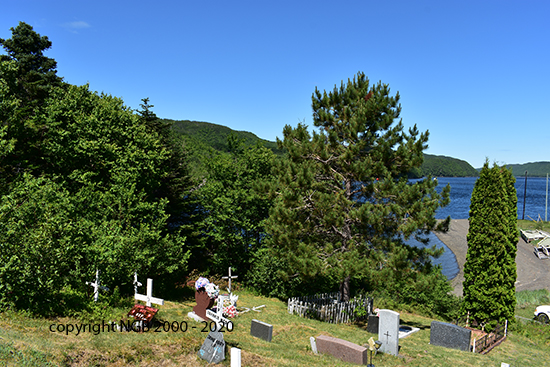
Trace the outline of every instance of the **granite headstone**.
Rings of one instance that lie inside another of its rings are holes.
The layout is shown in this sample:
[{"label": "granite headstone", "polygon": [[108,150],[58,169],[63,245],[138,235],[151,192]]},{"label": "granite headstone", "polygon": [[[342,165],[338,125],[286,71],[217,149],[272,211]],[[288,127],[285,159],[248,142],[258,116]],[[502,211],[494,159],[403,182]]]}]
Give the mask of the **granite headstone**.
[{"label": "granite headstone", "polygon": [[206,315],[206,309],[210,309],[214,304],[214,300],[209,297],[206,291],[202,287],[202,289],[195,292],[195,299],[197,304],[193,308],[194,313],[201,318],[206,321],[211,321]]},{"label": "granite headstone", "polygon": [[452,324],[436,321],[432,321],[430,333],[430,344],[449,348],[458,349],[464,351],[470,351],[471,330]]},{"label": "granite headstone", "polygon": [[223,333],[216,331],[211,331],[208,335],[202,346],[199,351],[199,357],[205,360],[209,363],[214,363],[214,364],[222,362],[225,358],[225,343]]},{"label": "granite headstone", "polygon": [[369,315],[368,318],[367,328],[367,332],[375,334],[378,334],[379,328],[379,317],[375,315]]},{"label": "granite headstone", "polygon": [[329,354],[337,358],[346,362],[363,365],[368,363],[368,349],[348,341],[323,335],[320,335],[316,340],[317,349],[319,353]]},{"label": "granite headstone", "polygon": [[251,329],[250,333],[251,335],[269,342],[271,342],[272,338],[273,326],[269,324],[253,319],[251,323]]},{"label": "granite headstone", "polygon": [[392,355],[397,356],[399,351],[399,332],[400,318],[399,313],[393,311],[384,309],[379,311],[379,325],[378,338],[382,343],[380,350],[381,352]]}]

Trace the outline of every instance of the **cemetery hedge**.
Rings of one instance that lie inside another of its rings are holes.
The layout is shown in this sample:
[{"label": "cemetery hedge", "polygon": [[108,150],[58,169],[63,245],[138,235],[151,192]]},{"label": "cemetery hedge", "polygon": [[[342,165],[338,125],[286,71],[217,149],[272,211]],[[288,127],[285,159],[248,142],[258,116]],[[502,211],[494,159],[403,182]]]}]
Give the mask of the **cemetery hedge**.
[{"label": "cemetery hedge", "polygon": [[[123,298],[133,293],[132,280],[136,270],[142,283],[147,277],[155,278],[155,291],[176,298],[181,296],[181,285],[194,268],[203,275],[224,274],[230,265],[243,282],[257,293],[282,298],[314,292],[337,290],[341,282],[351,284],[355,291],[377,292],[398,302],[419,305],[437,315],[451,315],[456,300],[448,294],[448,285],[438,269],[430,265],[429,252],[408,248],[395,237],[400,231],[409,237],[434,228],[433,211],[447,199],[435,193],[431,179],[408,186],[406,178],[409,171],[420,166],[428,135],[392,122],[399,114],[398,98],[389,95],[389,88],[381,84],[369,89],[364,85],[345,97],[357,99],[352,103],[376,115],[376,108],[382,107],[393,119],[378,115],[370,132],[364,122],[355,121],[358,136],[381,133],[376,154],[347,168],[350,173],[364,167],[369,174],[350,177],[352,181],[369,183],[363,196],[371,205],[357,205],[350,197],[337,203],[326,201],[316,209],[326,213],[331,204],[345,204],[324,217],[337,226],[347,220],[340,214],[363,210],[361,218],[378,217],[378,222],[354,222],[352,230],[361,235],[346,243],[356,249],[326,262],[310,249],[280,246],[288,238],[300,239],[302,244],[313,245],[313,238],[329,252],[343,240],[324,234],[313,224],[309,241],[303,228],[276,227],[282,223],[274,218],[285,210],[280,192],[292,192],[280,184],[304,168],[288,143],[294,134],[308,145],[305,126],[285,128],[285,143],[274,146],[243,132],[233,133],[218,125],[158,119],[146,97],[138,112],[128,108],[120,98],[66,83],[56,74],[56,61],[44,55],[52,43],[23,22],[12,29],[12,39],[0,39],[6,54],[0,57],[0,276],[0,308],[26,310],[41,315],[66,315],[96,310],[87,281],[92,281],[98,268],[101,283],[112,290],[99,296],[112,303],[114,290]],[[312,143],[324,159],[332,152],[323,149],[332,144],[338,152],[338,134],[334,130]],[[305,169],[295,193],[310,191],[310,173]],[[321,93],[313,101],[317,113],[327,107]],[[343,153],[350,157],[367,146],[358,145]],[[392,192],[390,196],[368,197],[374,191]],[[393,157],[402,161],[399,170],[390,164]],[[324,199],[343,197],[326,190]],[[394,192],[400,198],[385,206]],[[308,223],[296,217],[295,225]],[[400,220],[409,212],[407,221]]]}]

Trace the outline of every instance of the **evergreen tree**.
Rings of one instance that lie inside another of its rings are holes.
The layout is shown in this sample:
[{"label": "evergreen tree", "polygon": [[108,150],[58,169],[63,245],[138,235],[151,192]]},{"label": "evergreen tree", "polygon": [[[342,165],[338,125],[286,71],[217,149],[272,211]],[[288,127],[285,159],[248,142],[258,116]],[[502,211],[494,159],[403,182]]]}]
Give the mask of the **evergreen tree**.
[{"label": "evergreen tree", "polygon": [[495,165],[491,169],[486,162],[474,187],[471,200],[469,218],[468,249],[464,271],[464,292],[463,313],[469,312],[471,317],[481,323],[502,322],[506,320],[513,320],[515,305],[515,282],[517,277],[515,260],[517,249],[518,232],[517,227],[517,198],[514,186],[515,179],[509,170]]},{"label": "evergreen tree", "polygon": [[351,277],[365,274],[369,268],[392,267],[392,255],[407,257],[395,262],[416,272],[428,263],[428,251],[413,250],[404,244],[403,238],[425,234],[434,229],[444,230],[449,221],[438,224],[434,218],[435,210],[448,202],[449,186],[440,195],[434,190],[438,182],[429,178],[412,183],[407,181],[407,173],[422,164],[423,150],[427,148],[428,132],[420,133],[415,126],[405,133],[402,121],[395,123],[400,114],[399,95],[391,96],[388,85],[380,83],[371,87],[365,75],[361,72],[353,79],[328,93],[316,90],[312,98],[314,130],[312,135],[303,123],[294,128],[287,125],[283,130],[284,140],[278,140],[279,147],[288,150],[288,159],[283,160],[276,169],[279,184],[272,189],[277,199],[267,224],[273,247],[288,265],[287,274],[293,276],[310,277],[321,274],[338,279],[345,300],[349,297],[349,284]]}]

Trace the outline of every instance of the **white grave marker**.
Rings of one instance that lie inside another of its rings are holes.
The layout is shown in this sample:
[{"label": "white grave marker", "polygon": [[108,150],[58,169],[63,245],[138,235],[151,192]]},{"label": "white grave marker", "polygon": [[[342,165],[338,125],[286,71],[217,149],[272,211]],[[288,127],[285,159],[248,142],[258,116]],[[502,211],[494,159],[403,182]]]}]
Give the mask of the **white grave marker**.
[{"label": "white grave marker", "polygon": [[138,287],[141,287],[142,285],[142,283],[138,281],[137,272],[135,272],[134,275],[134,282],[133,280],[134,288],[134,293],[137,294],[138,292]]},{"label": "white grave marker", "polygon": [[159,298],[156,298],[152,296],[153,288],[153,280],[150,278],[147,279],[147,284],[146,295],[142,295],[137,293],[136,292],[134,297],[136,300],[140,300],[146,302],[146,306],[151,307],[152,303],[160,305],[164,305],[164,300]]},{"label": "white grave marker", "polygon": [[384,353],[393,355],[397,357],[399,350],[399,332],[400,318],[399,313],[389,310],[379,310],[379,333],[378,338],[382,343],[380,350]]},{"label": "white grave marker", "polygon": [[222,279],[228,279],[228,290],[230,294],[232,292],[231,287],[231,280],[234,279],[238,278],[238,276],[232,276],[231,269],[231,267],[229,267],[228,274],[228,276],[223,276]]},{"label": "white grave marker", "polygon": [[86,282],[86,284],[92,286],[94,289],[94,302],[96,302],[98,301],[99,289],[104,290],[102,291],[106,291],[110,290],[106,287],[100,285],[99,276],[99,271],[97,268],[96,273],[96,275],[95,282]]}]

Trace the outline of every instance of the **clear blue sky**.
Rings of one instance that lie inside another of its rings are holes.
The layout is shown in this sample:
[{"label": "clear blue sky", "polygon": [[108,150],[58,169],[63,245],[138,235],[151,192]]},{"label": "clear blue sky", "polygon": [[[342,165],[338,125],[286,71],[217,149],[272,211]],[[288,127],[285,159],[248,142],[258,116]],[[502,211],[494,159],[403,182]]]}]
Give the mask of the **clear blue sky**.
[{"label": "clear blue sky", "polygon": [[315,88],[328,91],[362,70],[372,82],[382,81],[401,94],[403,124],[430,131],[428,154],[446,155],[465,160],[477,168],[487,159],[503,164],[549,161],[550,55],[550,1],[409,1],[288,1],[188,0],[166,1],[73,0],[69,1],[17,0],[4,3],[0,15],[0,38],[11,38],[11,28],[23,20],[54,43],[46,55],[58,61],[58,74],[71,84],[90,84],[91,89],[121,97],[131,108],[138,108],[142,98],[149,97],[157,115],[163,118],[205,121],[252,132],[262,138],[274,141],[286,124],[294,126],[300,121],[312,126],[311,96]]}]

